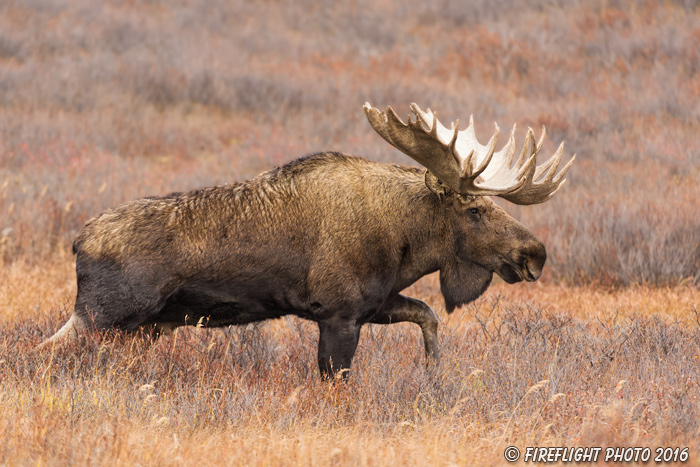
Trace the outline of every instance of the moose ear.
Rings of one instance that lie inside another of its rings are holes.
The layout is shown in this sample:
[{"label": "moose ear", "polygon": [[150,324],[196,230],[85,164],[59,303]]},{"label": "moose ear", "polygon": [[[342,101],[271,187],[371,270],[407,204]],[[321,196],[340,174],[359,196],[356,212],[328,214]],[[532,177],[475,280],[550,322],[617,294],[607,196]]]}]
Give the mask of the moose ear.
[{"label": "moose ear", "polygon": [[438,195],[441,201],[446,197],[453,193],[453,191],[433,174],[429,171],[426,171],[425,179],[425,183],[428,188],[433,192]]}]

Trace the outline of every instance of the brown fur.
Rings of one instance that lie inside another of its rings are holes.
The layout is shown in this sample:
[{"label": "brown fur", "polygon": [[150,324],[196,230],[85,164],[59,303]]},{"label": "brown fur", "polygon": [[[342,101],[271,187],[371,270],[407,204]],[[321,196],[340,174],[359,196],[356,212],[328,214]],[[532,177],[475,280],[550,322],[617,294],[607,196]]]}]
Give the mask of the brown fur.
[{"label": "brown fur", "polygon": [[[292,314],[316,321],[320,327],[319,366],[323,374],[349,367],[362,324],[412,321],[422,326],[427,354],[437,359],[437,318],[426,304],[398,293],[424,275],[440,269],[442,289],[448,311],[478,297],[487,288],[494,271],[510,282],[537,279],[545,262],[545,249],[531,233],[485,197],[461,197],[446,189],[437,194],[426,186],[425,170],[378,163],[336,153],[323,153],[299,159],[245,182],[133,201],[110,209],[90,220],[74,240],[74,251],[77,255],[78,290],[72,328],[122,329],[131,332],[148,325],[164,331],[203,320],[212,327],[239,324]],[[78,335],[64,329],[60,337]]]}]

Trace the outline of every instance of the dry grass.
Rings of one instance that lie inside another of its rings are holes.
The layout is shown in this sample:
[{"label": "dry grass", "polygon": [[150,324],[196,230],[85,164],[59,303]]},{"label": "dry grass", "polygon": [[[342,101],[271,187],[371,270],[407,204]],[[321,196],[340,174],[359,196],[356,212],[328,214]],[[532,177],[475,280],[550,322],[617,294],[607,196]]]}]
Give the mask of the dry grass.
[{"label": "dry grass", "polygon": [[475,113],[479,133],[486,136],[494,120],[504,126],[546,125],[550,136],[544,150],[550,154],[562,138],[580,156],[563,194],[544,206],[510,209],[544,239],[549,249],[551,279],[569,284],[674,284],[700,281],[700,225],[697,216],[700,114],[700,19],[695,2],[619,1],[533,2],[515,7],[498,2],[393,3],[389,2],[256,6],[243,2],[207,2],[206,7],[186,3],[84,4],[55,0],[0,5],[0,255],[6,263],[23,256],[34,262],[67,247],[82,223],[100,210],[135,197],[242,179],[306,153],[329,149],[407,163],[409,159],[390,149],[369,129],[360,107],[365,101],[406,110],[410,100],[435,108],[448,120]]},{"label": "dry grass", "polygon": [[[78,0],[34,0],[0,3],[0,465],[175,465],[502,464],[505,445],[691,446],[690,464],[698,465],[700,341],[698,317],[700,274],[700,140],[700,12],[697,1],[613,0],[604,1],[336,2],[85,2]],[[504,127],[548,126],[547,154],[563,139],[578,158],[566,186],[552,201],[536,207],[505,206],[543,240],[549,252],[544,277],[536,284],[494,284],[483,299],[447,318],[434,275],[414,284],[408,292],[431,303],[443,321],[441,366],[425,370],[418,329],[407,325],[366,327],[349,384],[333,385],[318,381],[315,359],[317,331],[312,324],[293,319],[222,331],[189,329],[146,348],[143,342],[120,338],[87,348],[34,356],[29,350],[67,318],[76,291],[70,243],[85,221],[103,209],[137,197],[244,179],[304,154],[329,148],[384,161],[410,162],[372,133],[360,107],[367,100],[378,107],[390,104],[404,114],[411,100],[438,110],[446,121],[474,113],[479,135],[487,135],[494,120]]]},{"label": "dry grass", "polygon": [[0,464],[188,465],[253,464],[263,465],[332,464],[501,464],[505,446],[690,446],[691,465],[697,464],[700,406],[700,317],[697,312],[698,292],[695,287],[606,289],[599,287],[567,287],[554,284],[509,286],[495,283],[483,298],[449,316],[444,313],[436,275],[426,277],[406,291],[429,302],[441,317],[442,362],[426,371],[419,329],[413,325],[365,326],[349,384],[334,384],[319,381],[315,359],[317,332],[314,324],[293,318],[227,330],[185,329],[150,346],[140,339],[116,337],[85,347],[33,355],[30,348],[63,323],[68,314],[65,296],[71,292],[68,268],[63,264],[45,273],[46,282],[68,289],[58,295],[26,265],[10,275],[10,288],[25,289],[47,308],[35,310],[19,301],[17,310],[30,310],[28,317],[3,309],[5,325],[0,333],[0,433]]}]

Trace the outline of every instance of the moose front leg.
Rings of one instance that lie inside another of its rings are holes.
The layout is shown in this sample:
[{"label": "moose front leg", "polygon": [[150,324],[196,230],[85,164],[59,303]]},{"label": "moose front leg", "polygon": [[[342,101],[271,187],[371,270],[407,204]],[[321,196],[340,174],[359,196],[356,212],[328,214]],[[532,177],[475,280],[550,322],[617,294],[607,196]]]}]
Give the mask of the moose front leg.
[{"label": "moose front leg", "polygon": [[318,322],[320,333],[318,349],[318,363],[321,376],[325,379],[330,379],[334,378],[336,374],[340,373],[345,381],[348,377],[348,371],[358,344],[361,327],[354,322],[330,319]]},{"label": "moose front leg", "polygon": [[380,324],[390,324],[398,322],[410,322],[420,325],[423,334],[425,350],[428,365],[431,361],[438,364],[439,360],[439,353],[437,329],[438,325],[438,320],[432,309],[423,301],[398,294],[387,300],[378,311],[371,323]]}]

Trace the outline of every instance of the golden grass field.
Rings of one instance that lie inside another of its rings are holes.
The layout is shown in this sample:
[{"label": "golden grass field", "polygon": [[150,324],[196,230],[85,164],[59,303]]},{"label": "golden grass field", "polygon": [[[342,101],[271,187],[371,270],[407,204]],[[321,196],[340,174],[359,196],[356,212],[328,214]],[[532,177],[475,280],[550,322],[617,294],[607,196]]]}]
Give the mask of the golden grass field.
[{"label": "golden grass field", "polygon": [[[700,60],[700,7],[695,0],[462,1],[248,2],[214,0],[209,2],[36,0],[0,3],[0,465],[503,465],[507,446],[688,447],[688,465],[700,465]],[[546,156],[564,139],[567,154],[578,153],[566,185],[549,203],[525,207],[498,202],[544,241],[549,257],[540,281],[510,286],[497,280],[480,300],[446,315],[436,275],[426,276],[405,292],[430,304],[441,319],[441,363],[426,369],[420,332],[415,325],[365,326],[348,383],[321,382],[316,363],[317,327],[296,317],[228,329],[183,329],[152,344],[122,336],[86,336],[90,344],[34,354],[31,349],[66,322],[77,291],[71,240],[86,221],[104,209],[135,198],[242,180],[313,151],[337,150],[381,161],[413,163],[374,134],[360,109],[365,101],[406,114],[411,101],[437,110],[444,122],[474,114],[478,134],[486,138],[496,120],[503,130],[517,122],[521,141],[527,127],[547,126]]]}]

